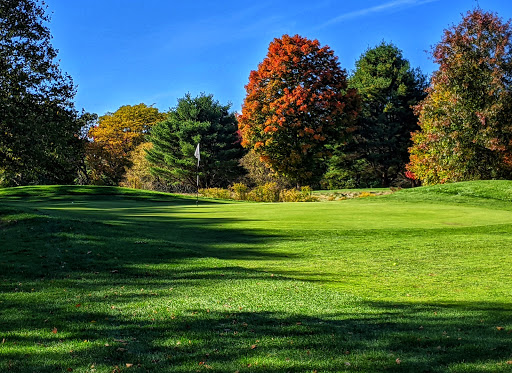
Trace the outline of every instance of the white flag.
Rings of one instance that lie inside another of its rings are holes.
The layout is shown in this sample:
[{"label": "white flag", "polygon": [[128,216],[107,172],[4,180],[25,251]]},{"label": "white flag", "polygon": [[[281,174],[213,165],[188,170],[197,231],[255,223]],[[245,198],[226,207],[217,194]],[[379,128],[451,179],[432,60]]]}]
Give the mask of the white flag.
[{"label": "white flag", "polygon": [[194,155],[196,159],[197,157],[198,162],[198,166],[199,166],[200,158],[200,146],[198,142]]}]

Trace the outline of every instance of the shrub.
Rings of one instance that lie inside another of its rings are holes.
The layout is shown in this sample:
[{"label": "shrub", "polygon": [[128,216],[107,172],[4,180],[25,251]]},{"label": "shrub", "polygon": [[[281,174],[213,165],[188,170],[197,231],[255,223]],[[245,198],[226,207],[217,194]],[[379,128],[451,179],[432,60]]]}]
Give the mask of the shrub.
[{"label": "shrub", "polygon": [[285,202],[295,202],[299,201],[301,194],[298,190],[294,189],[282,189],[280,193],[280,201]]},{"label": "shrub", "polygon": [[246,200],[249,189],[245,184],[241,183],[235,183],[230,188],[232,194],[232,198],[236,199],[237,200]]},{"label": "shrub", "polygon": [[370,192],[368,192],[364,191],[360,193],[358,197],[360,198],[373,197],[376,195]]},{"label": "shrub", "polygon": [[270,182],[265,184],[261,186],[257,186],[248,193],[247,198],[249,200],[259,202],[279,202],[280,189],[276,182]]},{"label": "shrub", "polygon": [[285,202],[312,202],[320,200],[312,194],[312,190],[309,186],[305,186],[301,188],[301,192],[296,189],[285,189],[281,190],[280,195],[280,201]]},{"label": "shrub", "polygon": [[258,186],[254,188],[248,193],[247,198],[248,201],[263,202],[263,197],[262,186]]},{"label": "shrub", "polygon": [[272,182],[264,185],[263,186],[263,194],[265,201],[272,202],[277,202],[279,201],[279,197],[280,189],[276,182]]},{"label": "shrub", "polygon": [[229,190],[220,188],[207,188],[205,189],[199,189],[199,192],[202,196],[212,198],[226,199],[230,199],[231,198],[231,194]]},{"label": "shrub", "polygon": [[311,196],[312,194],[312,190],[310,186],[302,186],[301,189],[301,194],[302,194],[306,196]]},{"label": "shrub", "polygon": [[251,190],[243,183],[237,183],[231,186],[229,190],[220,188],[199,189],[199,193],[203,196],[208,198],[231,199],[252,201],[259,202],[311,202],[320,200],[317,197],[312,195],[312,189],[308,186],[302,187],[300,191],[293,189],[281,189],[275,181],[256,187]]}]

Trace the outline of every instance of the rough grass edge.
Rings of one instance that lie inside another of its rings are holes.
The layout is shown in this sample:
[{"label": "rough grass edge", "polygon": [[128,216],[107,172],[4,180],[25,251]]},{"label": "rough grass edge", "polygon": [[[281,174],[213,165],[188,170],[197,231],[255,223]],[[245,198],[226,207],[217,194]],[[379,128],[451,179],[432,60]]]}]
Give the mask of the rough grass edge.
[{"label": "rough grass edge", "polygon": [[221,199],[229,199],[241,201],[268,202],[305,202],[336,201],[357,198],[365,198],[389,194],[395,192],[396,188],[384,191],[366,191],[362,190],[358,191],[330,192],[323,193],[319,192],[313,194],[313,190],[308,186],[304,186],[300,190],[280,188],[276,182],[271,182],[251,189],[243,183],[236,183],[227,189],[221,188],[207,188],[199,189],[199,194],[203,197]]}]

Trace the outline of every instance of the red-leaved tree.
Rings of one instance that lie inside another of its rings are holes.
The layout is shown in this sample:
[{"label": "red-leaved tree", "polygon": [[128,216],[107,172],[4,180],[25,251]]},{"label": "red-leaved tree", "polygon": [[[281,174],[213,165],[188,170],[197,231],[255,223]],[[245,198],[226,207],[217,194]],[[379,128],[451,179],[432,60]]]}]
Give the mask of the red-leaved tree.
[{"label": "red-leaved tree", "polygon": [[329,146],[340,142],[353,127],[359,104],[358,97],[355,90],[347,89],[346,71],[340,67],[337,58],[328,46],[321,47],[319,42],[296,35],[292,37],[285,35],[270,42],[267,56],[259,65],[257,70],[250,73],[249,82],[246,86],[247,95],[242,106],[242,113],[238,118],[243,147],[254,149],[265,164],[278,173],[287,177],[300,185],[315,183],[325,171],[326,161],[330,155]]}]

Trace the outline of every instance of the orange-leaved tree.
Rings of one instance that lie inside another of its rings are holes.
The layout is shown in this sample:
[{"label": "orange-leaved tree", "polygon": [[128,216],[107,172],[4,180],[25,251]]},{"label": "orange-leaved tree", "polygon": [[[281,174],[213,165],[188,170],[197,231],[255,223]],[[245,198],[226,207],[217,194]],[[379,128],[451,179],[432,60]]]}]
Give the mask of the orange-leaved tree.
[{"label": "orange-leaved tree", "polygon": [[128,105],[120,107],[116,112],[106,114],[100,117],[96,126],[91,127],[87,136],[92,139],[87,148],[86,160],[89,170],[89,175],[92,183],[99,184],[117,185],[123,178],[126,169],[130,164],[129,155],[137,146],[143,142],[151,127],[166,118],[166,114],[160,113],[158,109],[141,103],[133,106]]},{"label": "orange-leaved tree", "polygon": [[312,40],[296,35],[292,37],[285,35],[270,42],[267,57],[259,64],[258,69],[250,72],[249,83],[245,86],[247,94],[242,107],[242,113],[238,117],[243,146],[254,150],[268,167],[294,181],[298,185],[315,184],[326,170],[326,161],[330,154],[329,147],[341,141],[353,127],[359,104],[358,96],[355,90],[347,89],[346,71],[340,67],[337,58],[328,46],[321,46],[317,40]]}]

